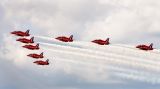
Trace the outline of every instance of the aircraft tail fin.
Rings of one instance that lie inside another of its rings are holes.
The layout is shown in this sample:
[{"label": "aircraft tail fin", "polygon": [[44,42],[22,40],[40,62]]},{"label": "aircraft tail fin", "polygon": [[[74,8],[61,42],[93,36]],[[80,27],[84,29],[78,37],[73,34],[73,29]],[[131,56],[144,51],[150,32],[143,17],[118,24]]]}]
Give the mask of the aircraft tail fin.
[{"label": "aircraft tail fin", "polygon": [[34,37],[33,37],[30,39],[32,43],[33,41],[34,43]]},{"label": "aircraft tail fin", "polygon": [[43,56],[43,52],[39,55],[42,56]]},{"label": "aircraft tail fin", "polygon": [[38,47],[39,47],[39,43],[35,46]]},{"label": "aircraft tail fin", "polygon": [[72,35],[68,38],[73,39],[73,35]]},{"label": "aircraft tail fin", "polygon": [[149,47],[152,48],[153,47],[153,43],[151,43]]},{"label": "aircraft tail fin", "polygon": [[49,59],[47,59],[46,62],[49,63]]},{"label": "aircraft tail fin", "polygon": [[30,29],[29,31],[29,29],[24,33],[29,34]]},{"label": "aircraft tail fin", "polygon": [[106,42],[109,42],[109,38],[108,39],[107,37]]}]

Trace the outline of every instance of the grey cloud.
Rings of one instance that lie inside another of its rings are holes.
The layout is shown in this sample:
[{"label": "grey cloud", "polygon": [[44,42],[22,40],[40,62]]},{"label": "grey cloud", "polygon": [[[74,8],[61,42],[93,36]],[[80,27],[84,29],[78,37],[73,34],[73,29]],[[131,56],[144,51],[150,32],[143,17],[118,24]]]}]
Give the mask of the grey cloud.
[{"label": "grey cloud", "polygon": [[89,22],[96,21],[96,20],[105,18],[109,11],[112,11],[108,8],[112,8],[112,6],[108,6],[101,4],[99,4],[97,0],[93,0],[91,3],[89,0],[69,1],[66,2],[62,0],[58,1],[50,1],[50,4],[46,4],[49,2],[43,1],[36,2],[36,1],[31,2],[29,1],[25,2],[21,1],[13,2],[13,1],[5,3],[4,7],[6,11],[6,16],[9,16],[7,20],[12,20],[13,23],[15,23],[23,25],[24,22],[28,23],[32,23],[33,27],[40,29],[41,32],[45,33],[50,35],[59,33],[58,35],[67,33],[68,34],[75,34],[77,38],[80,38],[80,36],[83,36],[83,31],[87,30],[86,29],[85,27],[86,25],[85,24]]},{"label": "grey cloud", "polygon": [[[136,45],[138,43],[148,43],[153,42],[158,49],[160,43],[159,42],[159,24],[160,14],[159,16],[160,3],[159,1],[151,0],[104,0],[76,0],[78,1],[70,0],[51,0],[15,0],[17,1],[2,0],[0,6],[0,29],[0,36],[1,38],[0,42],[7,37],[2,37],[4,33],[7,34],[11,31],[15,30],[14,27],[16,24],[18,29],[24,30],[28,28],[32,30],[31,34],[43,35],[53,37],[60,35],[67,35],[74,34],[76,40],[89,41],[96,38],[102,38],[111,37],[111,42],[116,43],[121,43],[132,44]],[[3,89],[36,89],[54,89],[52,88],[63,89],[99,89],[109,88],[116,89],[125,88],[129,89],[146,87],[146,89],[159,89],[159,85],[153,85],[145,83],[138,83],[134,81],[124,80],[130,83],[124,84],[109,84],[91,83],[87,81],[83,78],[79,76],[75,73],[67,74],[64,70],[60,70],[56,72],[46,72],[51,74],[47,76],[44,74],[45,70],[41,70],[37,68],[39,70],[32,70],[33,66],[27,67],[28,64],[25,61],[23,69],[16,65],[14,60],[16,60],[17,56],[12,54],[13,52],[11,48],[8,55],[15,56],[8,58],[3,56],[7,55],[0,54],[0,88]],[[4,45],[0,44],[0,47],[4,47]],[[78,67],[72,65],[69,67]],[[86,71],[84,74],[88,74]],[[3,49],[4,53],[6,50]],[[92,71],[91,73],[96,73]]]}]

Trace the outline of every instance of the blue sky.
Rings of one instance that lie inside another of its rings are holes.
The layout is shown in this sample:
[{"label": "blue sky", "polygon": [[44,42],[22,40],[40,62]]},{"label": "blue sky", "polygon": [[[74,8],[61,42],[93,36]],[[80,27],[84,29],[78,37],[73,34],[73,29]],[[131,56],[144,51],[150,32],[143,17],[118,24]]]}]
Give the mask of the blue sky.
[{"label": "blue sky", "polygon": [[109,88],[116,89],[135,89],[133,88],[159,89],[159,84],[154,84],[146,82],[135,80],[119,78],[115,78],[101,68],[96,68],[85,65],[71,63],[67,62],[59,61],[54,64],[57,66],[45,67],[46,68],[36,66],[31,64],[32,60],[25,57],[26,52],[31,52],[26,50],[23,50],[19,47],[22,46],[13,40],[17,39],[9,35],[9,32],[16,30],[22,30],[31,29],[31,34],[33,35],[51,37],[56,37],[60,35],[69,35],[73,34],[75,40],[87,42],[97,38],[105,39],[109,36],[112,44],[118,44],[135,45],[143,43],[146,44],[154,43],[154,48],[160,48],[160,44],[159,40],[160,36],[160,11],[159,13],[160,5],[160,1],[156,0],[11,0],[1,0],[0,5],[0,43],[1,41],[0,47],[1,51],[0,54],[0,89],[45,89],[43,88],[50,89],[103,89]]}]

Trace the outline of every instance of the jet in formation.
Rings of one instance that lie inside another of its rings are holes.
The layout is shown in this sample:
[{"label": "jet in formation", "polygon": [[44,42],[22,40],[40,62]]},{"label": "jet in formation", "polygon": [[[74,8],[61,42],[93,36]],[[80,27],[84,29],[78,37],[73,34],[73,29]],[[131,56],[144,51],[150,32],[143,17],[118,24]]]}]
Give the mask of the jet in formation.
[{"label": "jet in formation", "polygon": [[73,35],[72,35],[69,37],[61,36],[54,39],[56,39],[63,42],[72,42],[73,40]]},{"label": "jet in formation", "polygon": [[141,44],[143,45],[137,45],[136,48],[143,50],[149,51],[147,50],[153,50],[153,43],[149,44],[151,45],[147,45]]},{"label": "jet in formation", "polygon": [[[29,39],[24,37],[30,36],[30,35],[29,31],[31,30],[28,30],[24,32],[22,31],[14,31],[10,33],[13,34],[17,36],[23,37],[24,38],[19,38],[15,41],[18,41],[22,43],[23,43],[27,44],[21,47],[31,50],[39,50],[40,48],[38,43],[35,45],[32,44],[36,42],[34,42],[34,37],[32,37]],[[155,49],[153,47],[153,43],[149,44],[151,45],[143,45],[145,44],[138,45],[135,47],[141,50],[146,50],[146,51]],[[57,40],[64,42],[73,42],[73,35],[72,35],[68,37],[64,36],[60,36],[55,38]],[[110,38],[105,39],[107,40],[97,39],[90,42],[100,45],[108,45],[110,44],[109,39]],[[28,54],[27,56],[35,59],[40,59],[44,58],[43,53],[43,52],[39,54],[33,53]],[[43,60],[39,60],[32,62],[38,65],[49,65],[49,59],[48,59],[44,61]]]},{"label": "jet in formation", "polygon": [[23,37],[26,36],[30,36],[29,32],[30,30],[25,31],[27,32],[19,31],[14,31],[10,33],[13,34],[14,34],[14,35]]},{"label": "jet in formation", "polygon": [[32,62],[38,65],[49,65],[49,59],[45,60],[47,61],[39,60]]},{"label": "jet in formation", "polygon": [[[34,37],[29,38],[31,39],[25,38],[25,36],[30,36],[29,31],[28,29],[26,32],[20,31],[14,31],[10,33],[13,34],[17,36],[23,37],[24,38],[19,38],[15,41],[18,41],[22,43],[23,43],[27,44],[21,47],[26,48],[30,50],[39,50],[40,48],[39,49],[39,44],[34,45],[32,44],[36,42],[34,42]],[[35,59],[39,59],[42,58],[40,59],[44,58],[43,53],[43,52],[39,54],[33,53],[27,55],[27,56]],[[39,65],[49,65],[49,60],[47,59],[46,61],[40,60],[38,60],[32,63],[35,63]]]},{"label": "jet in formation", "polygon": [[30,43],[34,43],[34,37],[30,38],[32,39],[22,38],[20,38],[15,41],[18,41],[24,43],[28,43],[26,44]]},{"label": "jet in formation", "polygon": [[32,50],[39,50],[39,44],[35,44],[37,45],[27,45],[21,46],[24,48],[26,48]]},{"label": "jet in formation", "polygon": [[101,45],[106,45],[110,44],[109,39],[108,37],[106,40],[97,39],[92,41],[91,42]]},{"label": "jet in formation", "polygon": [[31,53],[33,54],[28,54],[27,56],[37,59],[42,58],[44,58],[43,53],[43,51],[41,54]]}]

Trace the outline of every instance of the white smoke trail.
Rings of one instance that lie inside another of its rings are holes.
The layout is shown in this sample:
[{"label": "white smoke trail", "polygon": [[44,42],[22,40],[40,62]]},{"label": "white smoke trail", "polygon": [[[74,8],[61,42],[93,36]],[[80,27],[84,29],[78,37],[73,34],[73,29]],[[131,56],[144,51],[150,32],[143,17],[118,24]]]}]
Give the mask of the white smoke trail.
[{"label": "white smoke trail", "polygon": [[148,52],[140,50],[134,48],[126,47],[119,45],[121,46],[114,45],[104,46],[100,46],[96,47],[98,46],[92,43],[86,42],[75,41],[77,42],[68,43],[60,42],[56,40],[53,38],[46,37],[40,36],[34,36],[37,37],[39,40],[39,38],[42,39],[50,41],[46,43],[54,43],[54,44],[66,46],[73,47],[86,49],[99,51],[102,52],[107,52],[105,51],[110,52],[112,52],[118,55],[125,55],[130,57],[131,56],[137,58],[137,57],[140,58],[144,59],[145,58],[150,60],[151,61],[159,61],[160,59],[160,53],[157,53],[156,51],[156,53],[153,51]]},{"label": "white smoke trail", "polygon": [[[105,60],[110,61],[116,63],[114,62],[118,63],[122,63],[127,64],[133,67],[135,67],[135,65],[137,65],[136,67],[144,68],[146,69],[157,70],[159,73],[160,69],[159,71],[159,65],[155,63],[157,62],[152,63],[151,61],[151,63],[147,62],[149,63],[144,63],[144,61],[138,60],[139,61],[135,60],[129,60],[133,58],[131,57],[127,58],[123,57],[125,58],[119,57],[115,57],[118,55],[112,55],[115,53],[111,53],[113,54],[108,56],[108,55],[103,56],[105,55],[101,56],[99,52],[96,53],[92,52],[89,53],[87,50],[83,51],[84,52],[78,51],[81,49],[76,49],[76,50],[73,48],[62,46],[52,44],[52,48],[53,48],[55,49],[51,51],[55,51],[56,49],[58,50],[62,50],[62,52],[66,52],[71,54],[74,55],[72,54],[81,55],[82,57],[86,56],[84,57],[91,57],[93,59],[98,58],[102,60]],[[43,45],[49,45],[46,43],[40,43]],[[73,49],[75,50],[72,50]],[[108,58],[105,58],[106,57]],[[114,60],[115,59],[117,60]]]},{"label": "white smoke trail", "polygon": [[[97,47],[96,45],[96,47],[92,44],[93,45],[88,45],[90,43],[87,43],[87,47],[86,48],[86,44],[83,43],[85,42],[79,42],[67,43],[59,42],[56,40],[52,40],[54,39],[50,40],[52,39],[48,37],[42,37],[44,36],[41,37],[37,36],[37,37],[49,40],[53,42],[55,44],[62,45],[63,43],[63,46],[67,46],[77,48],[83,48],[88,49],[88,47],[90,51],[95,51],[95,49],[97,53],[98,51],[100,52],[98,53],[104,54],[101,56],[108,55],[109,55],[109,53],[107,54],[102,53],[106,51],[109,52],[111,52],[115,54],[118,56],[119,55],[120,58],[121,56],[124,60],[126,57],[130,57],[130,60],[142,61],[146,63],[148,62],[149,63],[155,63],[155,65],[160,64],[158,61],[158,63],[154,61],[154,59],[152,56],[153,60],[146,60],[148,61],[142,59],[141,56],[136,57],[138,56],[136,56],[131,58],[130,56],[135,56],[133,55],[137,53],[133,52],[135,53],[132,52],[132,55],[127,55],[125,54],[131,53],[132,49],[130,52],[124,52],[125,47],[124,49],[124,47],[120,47],[116,46],[113,45],[108,48],[109,50],[99,51],[99,48],[100,49],[106,49],[104,48],[105,47],[101,48],[101,46]],[[117,51],[120,53],[117,54]],[[114,50],[116,50],[116,52],[115,51],[111,51]],[[145,53],[141,53],[141,55],[143,54]],[[156,57],[157,59],[157,54]],[[113,49],[111,50],[109,49]],[[119,49],[118,51],[117,49]],[[114,48],[115,47],[117,48]]]},{"label": "white smoke trail", "polygon": [[[65,53],[66,55],[65,51],[64,53],[61,53],[60,55],[64,54],[63,55],[64,58],[60,57],[62,58],[57,58],[59,59],[55,61],[71,62],[72,63],[83,64],[91,66],[103,67],[105,69],[111,71],[109,72],[113,72],[110,74],[112,74],[119,77],[126,79],[130,79],[139,80],[146,82],[155,83],[156,80],[156,83],[160,83],[159,74],[155,74],[149,72],[151,71],[139,71],[135,69],[125,68],[121,66],[115,66],[111,64],[104,63],[100,63],[96,61],[94,63],[93,59],[92,61],[86,60],[88,59],[83,60],[81,59],[85,59],[81,57],[77,60],[74,59],[80,56],[75,57],[74,58],[72,54],[72,58],[64,56]],[[122,76],[118,76],[120,75],[122,75],[120,74],[126,74]],[[132,76],[133,77],[128,77],[128,76]],[[60,53],[58,52],[57,52],[58,54]],[[51,53],[53,53],[52,51]],[[149,77],[151,78],[148,78]]]},{"label": "white smoke trail", "polygon": [[[110,64],[118,66],[129,66],[130,68],[131,65],[126,63],[125,61],[125,63],[123,62],[118,61],[117,63],[117,61],[113,61],[101,60],[102,58],[90,55],[86,55],[84,52],[84,54],[72,52],[66,51],[61,50],[63,51],[61,51],[56,49],[52,50],[50,49],[52,48],[47,48],[47,51],[50,51],[55,52],[59,54],[64,56],[66,58],[71,58],[75,56],[76,59],[76,56],[81,58],[81,60],[86,61],[87,58],[88,60],[87,61],[91,62],[96,61],[96,63],[98,63],[110,65]],[[143,65],[139,66],[135,65],[131,67],[136,68],[140,68],[144,66],[145,66],[147,65]],[[154,68],[149,67],[151,66],[147,66],[146,70],[150,70],[151,71],[152,70],[153,72]],[[68,55],[65,55],[66,54]],[[71,55],[73,56],[70,56]]]},{"label": "white smoke trail", "polygon": [[[70,43],[66,43],[60,42],[53,40],[53,44],[49,44],[52,42],[43,43],[43,41],[38,42],[47,50],[47,51],[51,51],[60,55],[58,56],[62,55],[67,60],[62,59],[62,61],[66,61],[75,62],[75,58],[79,57],[81,59],[76,60],[78,64],[79,63],[83,63],[88,65],[92,65],[96,64],[97,65],[95,66],[100,65],[104,67],[104,68],[107,67],[108,70],[110,70],[115,73],[114,75],[124,78],[130,79],[137,80],[154,83],[159,83],[160,79],[158,78],[160,77],[159,74],[160,70],[159,69],[160,65],[154,60],[145,60],[141,58],[135,57],[130,57],[126,55],[120,55],[120,53],[117,54],[119,54],[118,56],[115,52],[111,53],[110,53],[106,50],[102,50],[101,52],[102,47],[100,47],[101,49],[97,51],[96,52],[97,47],[93,48],[95,46],[90,46],[89,49],[86,49],[86,44],[84,45],[79,44],[79,42]],[[120,46],[120,47],[112,45],[111,47],[117,47],[116,49],[125,48]],[[46,38],[50,41],[52,40],[50,38]],[[49,48],[45,47],[47,46],[51,46]],[[135,51],[130,53],[134,53],[135,55]],[[103,53],[103,52],[107,52],[108,53]],[[149,80],[148,77],[151,77]],[[108,66],[104,66],[102,65],[106,65]],[[110,48],[110,49],[115,50],[111,48]],[[45,36],[44,39],[46,39]],[[154,74],[152,73],[153,71],[154,73]],[[154,53],[150,54],[151,55]],[[70,56],[71,55],[73,56]],[[90,60],[87,60],[88,59]],[[123,76],[120,76],[121,75]]]}]

